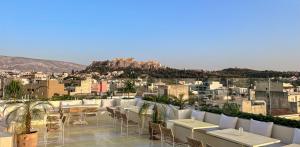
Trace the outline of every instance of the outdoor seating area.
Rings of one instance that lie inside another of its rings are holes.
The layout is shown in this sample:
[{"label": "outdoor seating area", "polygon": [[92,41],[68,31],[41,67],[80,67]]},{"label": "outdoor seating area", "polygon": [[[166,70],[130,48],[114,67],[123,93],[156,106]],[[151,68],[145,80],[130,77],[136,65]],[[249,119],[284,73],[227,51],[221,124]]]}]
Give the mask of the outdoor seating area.
[{"label": "outdoor seating area", "polygon": [[[174,106],[145,101],[137,98],[135,99],[110,99],[62,101],[58,103],[56,101],[50,102],[54,106],[53,110],[49,111],[45,114],[43,119],[38,119],[32,120],[32,126],[31,130],[38,132],[38,141],[37,146],[129,146],[147,146],[156,147],[167,146],[216,147],[220,147],[224,146],[237,147],[247,146],[251,147],[268,146],[280,146],[295,147],[300,146],[300,129],[278,125],[271,122],[266,122],[250,119],[243,119],[236,117],[195,110],[191,108],[180,110]],[[1,120],[0,147],[10,147],[17,146],[15,133],[17,125],[5,124],[5,117],[11,109],[5,109],[6,111],[1,114]],[[154,122],[153,117],[156,113],[155,108],[160,109],[164,111],[163,122],[161,123]]]}]

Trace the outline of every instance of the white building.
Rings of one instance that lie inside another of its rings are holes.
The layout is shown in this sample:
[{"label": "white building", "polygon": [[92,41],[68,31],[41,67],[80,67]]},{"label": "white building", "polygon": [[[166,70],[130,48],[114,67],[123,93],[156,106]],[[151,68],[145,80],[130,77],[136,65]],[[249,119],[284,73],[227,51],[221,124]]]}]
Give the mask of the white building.
[{"label": "white building", "polygon": [[213,90],[222,88],[223,87],[223,83],[222,85],[219,81],[213,81],[206,83],[208,84],[207,87],[209,90]]}]

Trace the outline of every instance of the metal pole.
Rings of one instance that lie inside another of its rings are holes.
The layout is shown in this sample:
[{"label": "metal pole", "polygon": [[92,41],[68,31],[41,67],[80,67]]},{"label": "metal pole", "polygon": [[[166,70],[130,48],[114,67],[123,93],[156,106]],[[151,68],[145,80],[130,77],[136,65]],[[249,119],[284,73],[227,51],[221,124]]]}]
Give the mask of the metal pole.
[{"label": "metal pole", "polygon": [[271,80],[269,77],[268,81],[268,85],[269,89],[268,87],[269,99],[270,106],[269,111],[271,112],[269,112],[271,116],[272,114],[272,106],[271,93],[271,88],[270,90],[271,86]]}]

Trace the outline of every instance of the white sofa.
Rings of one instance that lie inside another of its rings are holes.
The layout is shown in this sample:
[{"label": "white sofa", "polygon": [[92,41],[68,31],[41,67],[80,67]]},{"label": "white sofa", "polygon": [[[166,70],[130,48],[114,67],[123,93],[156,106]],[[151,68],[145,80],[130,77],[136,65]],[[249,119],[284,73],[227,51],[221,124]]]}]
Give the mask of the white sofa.
[{"label": "white sofa", "polygon": [[82,105],[82,100],[64,100],[66,101],[61,101],[60,105],[62,106],[60,107],[67,106],[78,105]]},{"label": "white sofa", "polygon": [[83,105],[99,105],[97,106],[101,107],[102,101],[102,99],[83,99],[82,102]]},{"label": "white sofa", "polygon": [[[292,128],[275,124],[274,124],[272,128],[272,132],[271,137],[277,139],[281,140],[281,143],[275,144],[269,146],[280,146],[288,144],[290,144],[293,142],[294,132],[295,128]],[[220,120],[221,115],[208,112],[206,112],[204,120],[206,122],[218,125]],[[243,131],[250,131],[250,120],[246,119],[239,118],[238,120],[235,128],[237,129],[241,127],[245,130]],[[209,129],[205,131],[201,130],[196,130],[195,133],[195,137],[196,139],[200,139],[204,137],[202,135],[208,131],[209,131]]]},{"label": "white sofa", "polygon": [[101,104],[101,105],[100,109],[103,110],[101,109],[106,109],[106,107],[112,107],[116,106],[115,100],[116,101],[115,99],[102,99]]}]

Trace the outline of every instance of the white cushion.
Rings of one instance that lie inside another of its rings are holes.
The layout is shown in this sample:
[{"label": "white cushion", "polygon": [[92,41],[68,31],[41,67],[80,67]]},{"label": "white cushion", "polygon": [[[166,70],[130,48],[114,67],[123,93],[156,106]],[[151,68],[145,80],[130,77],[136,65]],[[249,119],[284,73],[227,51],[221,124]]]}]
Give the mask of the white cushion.
[{"label": "white cushion", "polygon": [[70,100],[68,101],[62,101],[61,104],[63,106],[76,105],[81,105],[82,103],[82,101],[80,100]]},{"label": "white cushion", "polygon": [[60,106],[60,101],[49,101],[50,104],[55,108],[59,108]]},{"label": "white cushion", "polygon": [[103,108],[109,107],[113,107],[114,105],[114,99],[104,99],[103,98],[101,107],[105,107]]},{"label": "white cushion", "polygon": [[192,110],[191,119],[194,119],[199,121],[203,121],[205,116],[205,112],[204,111],[200,111]]},{"label": "white cushion", "polygon": [[149,108],[147,109],[152,110],[154,109],[154,104],[150,104]]},{"label": "white cushion", "polygon": [[293,143],[296,144],[300,144],[300,129],[295,128],[294,132]]},{"label": "white cushion", "polygon": [[168,105],[167,107],[166,114],[168,116],[166,116],[168,120],[171,120],[176,119],[176,113],[177,109],[173,106],[172,105]]},{"label": "white cushion", "polygon": [[96,103],[95,99],[89,99],[91,100],[85,99],[83,99],[83,104],[85,105],[96,104]]},{"label": "white cushion", "polygon": [[238,118],[237,117],[233,117],[227,116],[223,114],[222,114],[220,119],[219,126],[221,129],[226,129],[230,128],[235,129]]},{"label": "white cushion", "polygon": [[251,119],[250,122],[250,127],[249,131],[256,134],[268,137],[271,137],[272,132],[273,122],[264,122],[258,121]]},{"label": "white cushion", "polygon": [[134,99],[132,100],[121,100],[120,102],[120,106],[124,108],[125,107],[135,106],[136,104],[136,100]]},{"label": "white cushion", "polygon": [[148,114],[152,114],[153,113],[154,105],[155,104],[150,104],[150,105],[147,111]]},{"label": "white cushion", "polygon": [[139,100],[140,102],[141,100],[142,99],[136,98],[135,97],[133,105],[136,106]]},{"label": "white cushion", "polygon": [[99,105],[99,108],[101,106],[102,102],[102,100],[100,99],[83,99],[83,105]]},{"label": "white cushion", "polygon": [[141,100],[138,101],[136,106],[140,108],[143,106],[144,102]]}]

